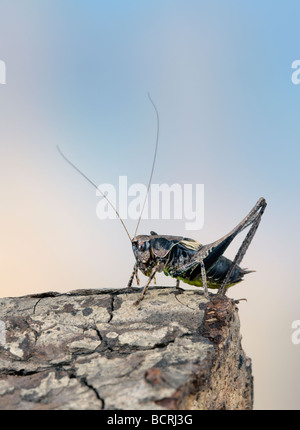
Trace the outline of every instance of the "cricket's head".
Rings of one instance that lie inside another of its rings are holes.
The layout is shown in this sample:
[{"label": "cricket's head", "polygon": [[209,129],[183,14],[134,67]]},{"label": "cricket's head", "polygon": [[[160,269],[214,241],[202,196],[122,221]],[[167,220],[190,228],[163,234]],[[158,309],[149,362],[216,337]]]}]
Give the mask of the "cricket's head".
[{"label": "cricket's head", "polygon": [[132,240],[132,246],[133,252],[137,262],[144,264],[148,264],[146,263],[149,262],[151,256],[150,247],[150,239],[151,237],[147,235],[141,235],[134,237]]},{"label": "cricket's head", "polygon": [[154,266],[156,266],[159,273],[163,268],[162,264],[158,269],[157,263],[159,263],[155,251],[153,247],[154,243],[158,236],[157,233],[151,231],[149,235],[140,235],[136,236],[131,240],[133,252],[135,257],[138,269],[146,276],[150,276],[152,272]]}]

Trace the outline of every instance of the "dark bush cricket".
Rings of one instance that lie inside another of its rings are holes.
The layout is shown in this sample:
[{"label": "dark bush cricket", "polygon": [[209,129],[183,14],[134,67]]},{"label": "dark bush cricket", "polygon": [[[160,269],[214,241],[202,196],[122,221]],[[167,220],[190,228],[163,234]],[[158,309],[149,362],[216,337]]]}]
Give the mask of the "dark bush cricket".
[{"label": "dark bush cricket", "polygon": [[[155,274],[161,272],[176,279],[178,288],[180,280],[191,285],[203,287],[205,296],[208,297],[208,288],[218,289],[217,296],[225,295],[226,289],[242,281],[245,274],[253,272],[239,266],[256,232],[267,204],[265,198],[260,198],[250,212],[235,228],[222,238],[207,245],[203,245],[192,239],[180,236],[160,235],[152,231],[147,235],[136,235],[139,226],[151,183],[157,153],[159,132],[159,117],[158,112],[150,96],[148,96],[155,110],[157,119],[157,131],[155,153],[146,196],[137,225],[134,236],[132,239],[118,212],[107,198],[96,185],[63,154],[59,147],[56,147],[65,160],[78,172],[95,187],[108,202],[118,216],[131,242],[134,255],[136,260],[133,271],[128,283],[128,287],[132,287],[133,280],[136,279],[139,286],[138,269],[149,278],[140,297],[135,303],[136,306],[142,301],[151,282],[155,278]],[[233,261],[223,256],[225,251],[236,236],[249,226],[251,226]]]}]

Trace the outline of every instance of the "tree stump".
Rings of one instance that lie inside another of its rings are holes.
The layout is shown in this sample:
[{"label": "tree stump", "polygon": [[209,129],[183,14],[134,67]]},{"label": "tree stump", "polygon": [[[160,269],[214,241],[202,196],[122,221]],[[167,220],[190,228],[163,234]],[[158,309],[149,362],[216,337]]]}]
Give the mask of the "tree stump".
[{"label": "tree stump", "polygon": [[237,304],[227,297],[210,300],[206,299],[200,291],[182,291],[172,288],[155,287],[149,289],[145,298],[137,307],[133,304],[139,296],[140,290],[78,290],[63,294],[52,292],[15,298],[0,299],[0,316],[2,331],[0,346],[0,409],[111,409],[134,410],[253,409],[253,381],[251,371],[251,360],[247,358],[242,348]]}]

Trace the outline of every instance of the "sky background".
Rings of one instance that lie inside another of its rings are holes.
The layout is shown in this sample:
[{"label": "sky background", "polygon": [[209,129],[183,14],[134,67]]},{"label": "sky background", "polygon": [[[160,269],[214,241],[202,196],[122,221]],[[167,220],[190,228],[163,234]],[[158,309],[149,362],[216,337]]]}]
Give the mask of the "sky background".
[{"label": "sky background", "polygon": [[[299,225],[300,213],[299,186],[300,86],[292,83],[292,62],[300,59],[299,38],[300,2],[294,1],[174,0],[156,1],[0,0],[0,59],[6,63],[6,85],[0,85],[0,281],[2,298],[52,290],[62,292],[79,288],[126,287],[134,262],[131,245],[118,220],[100,221],[95,214],[98,201],[94,189],[64,162],[56,150],[56,145],[96,183],[118,184],[119,175],[127,176],[129,184],[148,182],[152,162],[156,131],[155,114],[146,94],[150,92],[160,114],[160,144],[152,183],[205,184],[205,223],[201,231],[185,232],[185,220],[143,220],[138,232],[147,234],[152,230],[165,234],[190,236],[202,243],[212,242],[230,231],[248,212],[262,195],[267,199],[268,206],[256,235],[241,265],[256,270],[244,282],[230,290],[229,295],[235,298],[246,297],[248,301],[239,304],[243,347],[253,362],[255,409],[300,409],[300,346],[292,343],[292,321],[300,320],[299,255]],[[233,258],[242,237],[227,251],[226,256]],[[169,285],[171,280],[160,274],[158,284]],[[126,224],[132,236],[136,222],[128,220]]]}]

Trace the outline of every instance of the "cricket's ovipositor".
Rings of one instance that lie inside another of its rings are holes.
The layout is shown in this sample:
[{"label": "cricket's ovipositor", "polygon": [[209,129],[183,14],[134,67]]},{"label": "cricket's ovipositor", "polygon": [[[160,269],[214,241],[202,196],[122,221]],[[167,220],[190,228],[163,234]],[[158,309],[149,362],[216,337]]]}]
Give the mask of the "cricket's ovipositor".
[{"label": "cricket's ovipositor", "polygon": [[[120,220],[131,242],[135,260],[133,271],[127,286],[131,287],[135,277],[139,286],[138,270],[149,278],[140,297],[134,304],[138,305],[144,297],[148,288],[156,273],[162,272],[166,275],[173,277],[177,280],[176,286],[178,287],[180,281],[198,287],[203,287],[205,296],[208,296],[208,288],[218,289],[217,295],[225,295],[226,289],[242,281],[244,276],[253,271],[244,269],[239,266],[256,232],[267,204],[265,198],[260,198],[245,218],[225,236],[207,245],[203,245],[192,239],[182,236],[160,235],[152,231],[147,235],[137,235],[138,229],[147,198],[146,194],[133,239],[130,235],[118,212],[103,192],[76,166],[63,154],[59,147],[56,148],[67,162],[99,191],[113,209]],[[223,256],[225,251],[236,236],[250,225],[250,228],[233,261]],[[157,124],[157,130],[155,152],[147,191],[149,191],[152,179],[158,147],[159,129],[159,114],[150,96],[148,96],[156,112]]]}]

